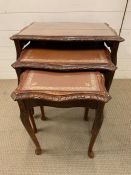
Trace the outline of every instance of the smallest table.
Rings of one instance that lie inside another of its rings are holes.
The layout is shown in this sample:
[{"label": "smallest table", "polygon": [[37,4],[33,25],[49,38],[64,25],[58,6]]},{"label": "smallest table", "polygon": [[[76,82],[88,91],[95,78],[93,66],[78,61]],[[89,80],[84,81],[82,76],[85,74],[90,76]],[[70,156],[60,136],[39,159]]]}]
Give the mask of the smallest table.
[{"label": "smallest table", "polygon": [[101,73],[97,72],[64,72],[60,73],[56,72],[52,72],[33,70],[28,70],[23,72],[20,78],[20,82],[16,90],[12,94],[12,98],[18,102],[20,110],[20,117],[23,124],[25,128],[29,134],[36,147],[35,154],[41,154],[41,148],[39,143],[36,137],[33,129],[29,119],[30,112],[29,111],[31,107],[40,106],[65,107],[63,108],[72,107],[83,107],[96,109],[96,114],[91,133],[92,134],[89,145],[88,152],[88,156],[93,159],[94,155],[92,150],[93,146],[103,121],[103,109],[106,102],[111,98],[104,85],[104,77]]}]

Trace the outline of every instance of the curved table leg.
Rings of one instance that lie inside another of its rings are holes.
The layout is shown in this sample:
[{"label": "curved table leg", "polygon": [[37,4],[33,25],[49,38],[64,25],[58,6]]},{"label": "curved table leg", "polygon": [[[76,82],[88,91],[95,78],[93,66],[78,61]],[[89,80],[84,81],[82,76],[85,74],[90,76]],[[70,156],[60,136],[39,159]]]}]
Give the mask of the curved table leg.
[{"label": "curved table leg", "polygon": [[29,114],[28,109],[26,105],[27,104],[22,101],[18,101],[19,106],[20,110],[20,118],[22,122],[22,123],[24,126],[26,130],[30,136],[36,147],[35,152],[37,155],[41,154],[42,152],[40,145],[35,135],[30,123],[29,118]]},{"label": "curved table leg", "polygon": [[93,150],[92,150],[96,139],[101,127],[103,122],[103,116],[104,118],[103,114],[104,104],[105,103],[99,102],[99,104],[96,110],[96,114],[92,130],[92,134],[89,145],[88,151],[88,155],[91,159],[92,158],[94,157],[94,153]]}]

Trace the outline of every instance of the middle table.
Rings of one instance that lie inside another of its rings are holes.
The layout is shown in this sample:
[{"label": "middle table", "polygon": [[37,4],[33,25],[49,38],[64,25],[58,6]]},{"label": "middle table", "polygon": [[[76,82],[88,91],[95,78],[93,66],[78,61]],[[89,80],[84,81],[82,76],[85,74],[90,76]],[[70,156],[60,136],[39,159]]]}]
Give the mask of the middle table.
[{"label": "middle table", "polygon": [[39,68],[55,70],[69,70],[98,69],[104,69],[108,70],[113,71],[116,69],[115,65],[113,64],[111,60],[110,53],[107,49],[98,49],[92,50],[94,49],[84,50],[77,50],[67,49],[63,50],[55,49],[49,49],[42,48],[44,49],[34,48],[30,48],[28,49],[24,49],[21,54],[19,58],[13,65],[14,68],[30,67],[39,69]]}]

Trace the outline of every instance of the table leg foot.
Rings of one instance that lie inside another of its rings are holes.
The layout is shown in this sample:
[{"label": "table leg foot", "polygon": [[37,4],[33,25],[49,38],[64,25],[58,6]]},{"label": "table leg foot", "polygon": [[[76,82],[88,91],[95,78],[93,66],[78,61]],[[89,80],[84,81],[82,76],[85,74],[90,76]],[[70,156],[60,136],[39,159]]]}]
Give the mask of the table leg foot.
[{"label": "table leg foot", "polygon": [[41,148],[36,148],[35,151],[36,156],[37,155],[41,155],[42,153],[42,152]]},{"label": "table leg foot", "polygon": [[88,151],[88,155],[91,159],[92,158],[94,157],[93,148],[95,142],[101,127],[103,122],[103,118],[104,116],[103,115],[104,103],[99,103],[99,104],[96,110],[96,114],[95,118],[91,132],[92,134],[89,145]]},{"label": "table leg foot", "polygon": [[18,102],[20,110],[20,118],[23,125],[28,133],[30,137],[34,143],[36,148],[36,154],[39,154],[37,155],[41,154],[42,150],[41,152],[41,148],[36,136],[32,127],[29,119],[30,115],[29,116],[30,112],[28,106],[28,105],[27,101],[23,101],[22,100],[18,101]]},{"label": "table leg foot", "polygon": [[48,120],[48,118],[44,116],[44,117],[45,118],[41,117],[41,120],[44,121]]},{"label": "table leg foot", "polygon": [[92,151],[88,151],[88,154],[89,158],[94,158],[94,152]]}]

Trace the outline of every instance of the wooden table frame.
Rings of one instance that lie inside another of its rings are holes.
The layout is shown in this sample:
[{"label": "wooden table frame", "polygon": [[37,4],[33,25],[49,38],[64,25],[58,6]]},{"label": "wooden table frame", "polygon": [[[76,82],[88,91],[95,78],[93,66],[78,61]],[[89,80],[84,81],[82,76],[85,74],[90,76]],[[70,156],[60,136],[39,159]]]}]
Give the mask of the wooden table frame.
[{"label": "wooden table frame", "polygon": [[[77,107],[81,107],[96,109],[96,113],[95,118],[91,132],[92,135],[90,141],[88,149],[88,156],[93,159],[94,155],[93,150],[92,150],[97,136],[100,130],[101,126],[103,122],[104,114],[103,116],[103,111],[105,103],[109,101],[111,98],[108,92],[106,91],[102,91],[102,94],[98,94],[93,92],[89,92],[85,93],[76,92],[73,94],[63,94],[58,96],[50,94],[47,94],[43,92],[37,91],[22,91],[21,92],[20,87],[24,85],[21,83],[19,88],[14,91],[11,96],[16,102],[17,100],[20,110],[20,117],[23,124],[25,128],[30,136],[36,147],[35,153],[39,155],[40,154],[42,153],[42,150],[38,141],[35,135],[35,132],[37,129],[34,122],[33,125],[35,126],[35,130],[34,131],[32,127],[29,120],[30,113],[30,109],[36,106],[44,106],[59,107],[66,108]],[[103,88],[104,82],[104,78],[103,76],[100,82]],[[24,78],[22,76],[20,81],[24,82]]]},{"label": "wooden table frame", "polygon": [[[77,100],[72,102],[71,98],[67,99],[68,102],[70,102],[70,106],[67,105],[67,103],[59,103],[59,101],[56,102],[58,103],[50,103],[50,101],[45,101],[43,97],[41,95],[39,99],[40,100],[30,100],[30,96],[29,94],[27,95],[28,101],[27,99],[23,99],[23,97],[17,99],[20,109],[21,114],[20,115],[22,122],[32,139],[36,146],[36,154],[40,154],[41,152],[41,148],[37,139],[33,131],[29,121],[29,113],[32,117],[33,111],[34,110],[32,110],[34,106],[41,106],[41,111],[43,106],[66,107],[85,107],[85,113],[84,118],[87,119],[88,109],[89,108],[96,108],[96,115],[92,131],[92,135],[89,146],[88,150],[88,154],[90,158],[94,157],[94,154],[92,150],[95,140],[102,124],[103,120],[103,111],[105,102],[99,102],[92,99],[91,101],[83,100],[83,101],[77,97]],[[105,43],[110,48],[111,54],[111,60],[114,65],[117,66],[117,53],[119,45],[120,42],[124,41],[124,39],[117,35],[113,29],[108,26],[108,24],[104,24],[114,33],[114,36],[79,36],[51,36],[29,35],[21,35],[17,34],[11,37],[12,41],[13,39],[15,44],[16,50],[16,55],[17,53],[16,59],[18,59],[24,46],[30,42],[31,42],[32,47],[39,47],[43,45],[48,42],[58,44],[64,43],[65,45],[71,43],[71,44],[78,43],[79,41],[80,44],[85,43],[90,43],[90,45],[95,47],[98,48],[102,46],[103,48]],[[109,91],[114,75],[115,71],[113,71],[99,70],[103,73],[104,73],[105,79],[105,86],[107,90],[108,91]],[[16,69],[16,71],[18,78],[18,85],[19,83],[21,74],[26,68],[24,69]],[[75,70],[77,70],[77,66],[76,64]],[[15,94],[12,98],[16,98]],[[45,118],[44,114],[44,110],[43,115]],[[86,71],[88,70],[87,68]]]}]

